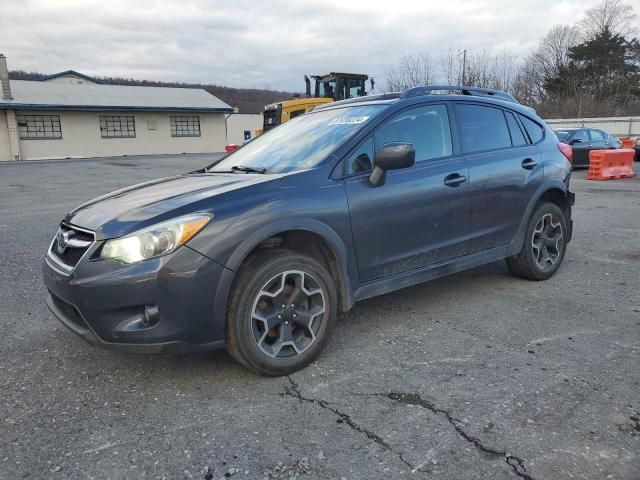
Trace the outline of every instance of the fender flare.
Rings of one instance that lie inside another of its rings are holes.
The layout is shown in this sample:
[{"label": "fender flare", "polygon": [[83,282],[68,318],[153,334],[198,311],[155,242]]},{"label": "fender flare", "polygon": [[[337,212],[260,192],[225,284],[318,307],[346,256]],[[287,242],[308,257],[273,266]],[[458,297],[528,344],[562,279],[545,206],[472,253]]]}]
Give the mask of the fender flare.
[{"label": "fender flare", "polygon": [[510,250],[510,255],[514,255],[521,252],[526,230],[535,207],[538,203],[541,197],[547,192],[551,190],[560,190],[566,198],[568,195],[568,187],[563,181],[553,178],[549,178],[541,183],[532,196],[523,216],[515,238],[512,243],[512,247]]},{"label": "fender flare", "polygon": [[281,219],[266,224],[256,230],[239,244],[225,263],[226,267],[216,292],[215,313],[216,318],[226,318],[227,304],[233,282],[237,272],[246,258],[260,243],[268,238],[283,232],[293,230],[304,230],[315,234],[323,238],[332,250],[337,260],[337,267],[339,271],[339,278],[337,278],[337,287],[342,297],[341,309],[349,310],[354,303],[353,291],[350,278],[348,261],[354,262],[353,256],[349,255],[347,247],[341,237],[330,227],[324,223],[314,219],[304,218]]}]

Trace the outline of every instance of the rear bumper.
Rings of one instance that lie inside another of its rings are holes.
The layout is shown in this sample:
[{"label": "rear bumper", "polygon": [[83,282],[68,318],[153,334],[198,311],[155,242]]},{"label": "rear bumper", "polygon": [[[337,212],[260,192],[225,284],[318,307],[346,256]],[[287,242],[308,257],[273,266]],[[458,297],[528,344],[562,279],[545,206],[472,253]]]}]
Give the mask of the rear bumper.
[{"label": "rear bumper", "polygon": [[43,266],[43,278],[48,291],[46,302],[49,309],[66,327],[91,344],[111,350],[129,353],[181,353],[215,349],[224,346],[224,312],[216,313],[216,297],[222,282],[227,282],[232,277],[224,267],[187,247],[183,247],[170,255],[127,266],[108,261],[93,262],[82,260],[70,275],[64,275],[46,260]]}]

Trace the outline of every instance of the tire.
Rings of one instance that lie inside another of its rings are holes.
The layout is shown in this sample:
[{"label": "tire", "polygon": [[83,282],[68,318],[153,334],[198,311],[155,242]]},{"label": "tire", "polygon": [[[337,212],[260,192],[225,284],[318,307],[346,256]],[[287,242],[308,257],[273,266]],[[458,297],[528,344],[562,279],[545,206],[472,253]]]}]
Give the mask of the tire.
[{"label": "tire", "polygon": [[535,209],[529,221],[526,231],[522,249],[520,253],[506,259],[509,269],[516,275],[523,278],[538,281],[545,280],[553,276],[560,266],[565,254],[568,236],[567,221],[564,213],[556,204],[545,202],[539,204]]},{"label": "tire", "polygon": [[286,375],[303,368],[316,359],[328,343],[337,318],[337,295],[335,285],[327,269],[313,258],[293,251],[281,249],[265,249],[251,256],[241,268],[234,282],[228,303],[226,327],[226,347],[233,358],[252,371],[269,376]]}]

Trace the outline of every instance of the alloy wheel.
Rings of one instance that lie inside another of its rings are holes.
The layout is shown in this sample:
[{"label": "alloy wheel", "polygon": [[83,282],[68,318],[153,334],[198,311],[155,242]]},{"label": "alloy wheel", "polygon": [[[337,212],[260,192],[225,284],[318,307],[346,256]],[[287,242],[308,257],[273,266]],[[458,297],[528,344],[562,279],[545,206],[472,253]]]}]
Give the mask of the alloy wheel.
[{"label": "alloy wheel", "polygon": [[253,337],[257,345],[262,352],[272,358],[289,358],[300,354],[307,350],[315,341],[323,320],[325,311],[325,295],[318,281],[311,274],[298,270],[290,270],[278,274],[265,283],[256,296],[251,311],[251,324]]},{"label": "alloy wheel", "polygon": [[552,269],[556,264],[560,257],[563,245],[563,235],[561,222],[555,218],[551,213],[545,213],[539,220],[534,228],[531,241],[533,254],[537,266],[543,271]]}]

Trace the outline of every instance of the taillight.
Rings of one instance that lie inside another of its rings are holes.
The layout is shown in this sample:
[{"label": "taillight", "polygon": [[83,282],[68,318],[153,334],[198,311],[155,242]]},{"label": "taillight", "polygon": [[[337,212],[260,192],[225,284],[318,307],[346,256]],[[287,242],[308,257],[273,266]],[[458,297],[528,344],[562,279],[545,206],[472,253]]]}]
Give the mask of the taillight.
[{"label": "taillight", "polygon": [[564,143],[560,142],[557,144],[559,151],[565,156],[570,163],[573,163],[573,155],[572,148],[568,145]]}]

